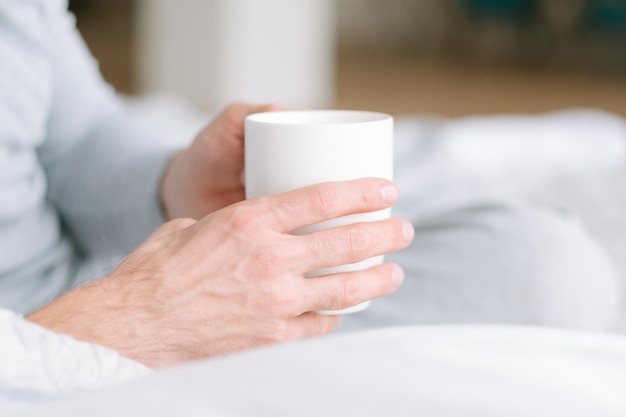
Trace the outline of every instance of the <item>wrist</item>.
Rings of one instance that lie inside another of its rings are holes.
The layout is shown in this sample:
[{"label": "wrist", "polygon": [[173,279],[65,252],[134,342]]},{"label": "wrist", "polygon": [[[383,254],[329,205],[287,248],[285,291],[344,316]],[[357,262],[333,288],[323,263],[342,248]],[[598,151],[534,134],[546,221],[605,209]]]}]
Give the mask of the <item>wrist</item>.
[{"label": "wrist", "polygon": [[69,335],[79,341],[101,345],[116,351],[123,356],[136,360],[150,366],[137,351],[136,341],[141,339],[137,334],[142,327],[140,318],[132,303],[125,301],[120,288],[116,288],[116,281],[106,278],[72,290],[58,298],[46,306],[26,316],[25,319],[58,333]]},{"label": "wrist", "polygon": [[108,285],[102,280],[69,291],[42,308],[24,317],[28,320],[59,333],[63,333],[71,335],[77,339],[86,342],[104,344],[102,338],[102,322],[101,318],[110,316],[110,312],[115,310],[115,301],[108,297],[111,293],[104,288]]}]

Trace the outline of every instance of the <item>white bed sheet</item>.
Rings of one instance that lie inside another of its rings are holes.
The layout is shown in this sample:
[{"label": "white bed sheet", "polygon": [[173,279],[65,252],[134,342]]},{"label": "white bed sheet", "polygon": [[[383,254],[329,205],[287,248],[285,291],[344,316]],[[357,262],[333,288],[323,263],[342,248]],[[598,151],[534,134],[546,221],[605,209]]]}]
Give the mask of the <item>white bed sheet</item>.
[{"label": "white bed sheet", "polygon": [[338,335],[189,364],[135,382],[24,411],[20,416],[75,417],[82,416],[221,416],[289,417],[326,416],[359,417],[402,416],[455,417],[523,416],[614,417],[626,415],[626,336],[527,327],[467,325],[399,327]]}]

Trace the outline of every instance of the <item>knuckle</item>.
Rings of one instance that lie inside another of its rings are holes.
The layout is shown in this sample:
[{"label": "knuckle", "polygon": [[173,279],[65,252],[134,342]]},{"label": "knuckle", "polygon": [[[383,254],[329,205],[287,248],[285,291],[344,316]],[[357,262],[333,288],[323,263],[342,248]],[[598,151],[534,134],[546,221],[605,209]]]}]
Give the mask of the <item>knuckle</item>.
[{"label": "knuckle", "polygon": [[298,322],[287,336],[293,339],[300,339],[321,336],[330,333],[337,327],[341,320],[341,317],[337,315],[323,315],[310,312],[302,316],[302,320]]},{"label": "knuckle", "polygon": [[196,223],[196,220],[189,218],[179,218],[170,220],[158,228],[156,233],[169,233],[188,228],[189,227]]},{"label": "knuckle", "polygon": [[309,238],[309,242],[308,250],[311,255],[315,257],[327,257],[335,252],[335,249],[332,238],[331,238],[325,234],[312,234]]},{"label": "knuckle", "polygon": [[323,309],[338,309],[344,307],[344,293],[343,288],[339,289],[331,290],[322,293],[322,300],[320,300],[320,305],[325,306]]},{"label": "knuckle", "polygon": [[319,297],[320,295],[319,304],[324,310],[331,309],[337,309],[346,308],[356,304],[360,301],[360,289],[358,283],[352,279],[339,279],[331,286],[326,286],[320,290]]},{"label": "knuckle", "polygon": [[262,288],[258,289],[253,297],[251,305],[251,309],[256,316],[268,319],[284,318],[294,315],[296,310],[296,294],[292,291],[285,290],[285,286],[277,282],[266,285]]},{"label": "knuckle", "polygon": [[273,228],[278,220],[284,218],[286,208],[288,209],[295,204],[290,200],[281,196],[265,196],[233,205],[226,209],[227,213],[225,217],[225,221],[228,226],[235,231],[246,232],[258,231],[261,228]]},{"label": "knuckle", "polygon": [[193,225],[197,222],[195,219],[189,218],[178,218],[169,221],[165,224],[169,224],[172,229],[177,230],[184,229],[189,227]]},{"label": "knuckle", "polygon": [[315,203],[320,214],[325,217],[329,217],[333,216],[337,212],[340,207],[340,203],[341,201],[339,195],[334,191],[326,187],[318,187],[315,192]]},{"label": "knuckle", "polygon": [[264,344],[276,344],[288,341],[293,339],[292,333],[288,324],[286,320],[280,319],[275,319],[273,320],[266,320],[262,325],[260,330],[261,336]]},{"label": "knuckle", "polygon": [[225,225],[235,232],[249,232],[255,229],[255,219],[258,217],[255,211],[248,205],[244,204],[240,204],[231,207],[226,214]]},{"label": "knuckle", "polygon": [[372,243],[372,239],[370,235],[362,228],[357,226],[353,226],[348,229],[348,240],[347,242],[348,248],[347,248],[351,256],[356,257],[360,257],[364,255],[370,248]]},{"label": "knuckle", "polygon": [[341,317],[336,315],[317,315],[318,319],[314,321],[307,336],[319,336],[327,334],[333,331],[339,324],[341,320]]},{"label": "knuckle", "polygon": [[360,300],[361,287],[357,281],[353,279],[348,279],[350,280],[345,280],[341,288],[341,306],[352,306],[357,304]]}]

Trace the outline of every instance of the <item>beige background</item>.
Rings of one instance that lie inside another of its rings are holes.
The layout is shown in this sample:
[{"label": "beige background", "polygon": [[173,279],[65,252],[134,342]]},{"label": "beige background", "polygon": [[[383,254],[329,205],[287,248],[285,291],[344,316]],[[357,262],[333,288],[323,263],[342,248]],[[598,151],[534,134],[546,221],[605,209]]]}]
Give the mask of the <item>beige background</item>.
[{"label": "beige background", "polygon": [[[530,36],[513,28],[491,23],[459,21],[444,8],[446,0],[385,0],[338,0],[338,42],[335,73],[335,107],[374,110],[396,114],[419,113],[436,113],[451,116],[512,112],[537,112],[570,107],[594,107],[626,115],[626,37],[581,38],[563,42],[562,49],[546,49],[539,58],[528,53]],[[122,92],[131,93],[136,90],[133,80],[133,24],[134,20],[132,2],[124,0],[74,0],[73,5],[78,17],[78,25],[93,53],[99,58],[104,76]],[[550,45],[547,39],[537,39],[536,45]],[[465,42],[459,46],[459,37]]]}]

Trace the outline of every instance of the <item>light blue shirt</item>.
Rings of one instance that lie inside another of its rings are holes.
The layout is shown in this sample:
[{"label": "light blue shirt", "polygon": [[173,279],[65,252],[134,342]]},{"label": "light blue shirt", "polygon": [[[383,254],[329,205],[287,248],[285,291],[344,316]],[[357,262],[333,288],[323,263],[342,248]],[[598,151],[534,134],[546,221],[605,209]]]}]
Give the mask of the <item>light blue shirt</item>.
[{"label": "light blue shirt", "polygon": [[126,253],[147,237],[163,220],[157,192],[160,179],[174,148],[155,133],[129,120],[121,102],[101,77],[96,63],[81,40],[65,0],[1,0],[0,5],[0,305],[22,313],[30,312],[71,287],[103,275]]}]

